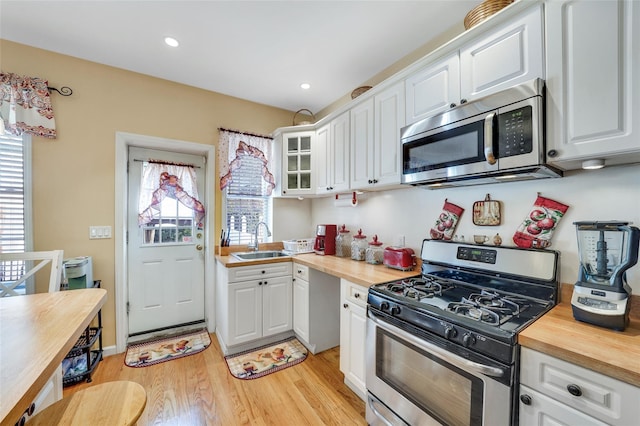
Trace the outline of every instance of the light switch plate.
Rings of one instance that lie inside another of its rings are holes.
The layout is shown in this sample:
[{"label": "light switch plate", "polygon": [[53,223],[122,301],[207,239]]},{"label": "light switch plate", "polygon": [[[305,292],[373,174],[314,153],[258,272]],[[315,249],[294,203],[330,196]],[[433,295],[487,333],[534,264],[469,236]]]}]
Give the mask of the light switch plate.
[{"label": "light switch plate", "polygon": [[111,238],[112,230],[111,231],[111,226],[90,226],[89,229],[89,238],[92,239],[107,239]]}]

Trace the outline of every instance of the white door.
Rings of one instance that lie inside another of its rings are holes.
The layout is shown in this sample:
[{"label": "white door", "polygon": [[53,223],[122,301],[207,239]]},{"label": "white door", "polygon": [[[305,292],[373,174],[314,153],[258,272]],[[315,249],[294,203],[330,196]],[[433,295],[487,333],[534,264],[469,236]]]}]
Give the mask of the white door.
[{"label": "white door", "polygon": [[[196,177],[198,200],[205,206],[205,183],[204,157],[195,155],[130,147],[128,161],[129,166],[128,181],[128,226],[127,249],[128,275],[127,273],[129,335],[133,335],[203,321],[205,320],[204,297],[204,230],[195,217],[195,211],[178,200],[188,201],[184,194],[191,195],[172,184],[159,206],[160,215],[147,224],[139,226],[138,220],[143,170],[149,164],[148,160],[176,165],[193,165]],[[147,191],[157,189],[160,184],[159,180],[152,188],[147,184]]]}]

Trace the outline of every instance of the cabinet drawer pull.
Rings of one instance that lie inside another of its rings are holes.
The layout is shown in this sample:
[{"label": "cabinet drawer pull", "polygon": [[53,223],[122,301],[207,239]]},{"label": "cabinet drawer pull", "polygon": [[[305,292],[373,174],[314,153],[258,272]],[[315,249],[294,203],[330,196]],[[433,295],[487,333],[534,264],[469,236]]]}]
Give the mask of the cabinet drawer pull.
[{"label": "cabinet drawer pull", "polygon": [[569,384],[571,385],[567,385],[567,389],[570,394],[574,396],[578,397],[582,395],[582,391],[580,387],[579,386],[574,384]]},{"label": "cabinet drawer pull", "polygon": [[525,405],[531,405],[532,401],[532,397],[526,394],[525,394],[520,396],[520,401]]}]

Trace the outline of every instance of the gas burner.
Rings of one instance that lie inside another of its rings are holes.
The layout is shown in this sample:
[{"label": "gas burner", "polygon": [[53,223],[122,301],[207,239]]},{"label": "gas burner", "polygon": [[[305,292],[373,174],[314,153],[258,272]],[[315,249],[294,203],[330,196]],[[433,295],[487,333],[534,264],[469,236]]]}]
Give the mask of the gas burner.
[{"label": "gas burner", "polygon": [[500,325],[500,314],[492,310],[473,303],[465,299],[461,302],[454,302],[449,304],[448,310],[457,314],[458,315],[470,318],[474,320],[493,325]]},{"label": "gas burner", "polygon": [[515,298],[511,298],[508,296],[503,296],[497,293],[484,290],[479,293],[474,293],[468,296],[468,300],[472,303],[479,305],[488,309],[492,309],[498,311],[502,311],[517,316],[524,307],[519,304]]}]

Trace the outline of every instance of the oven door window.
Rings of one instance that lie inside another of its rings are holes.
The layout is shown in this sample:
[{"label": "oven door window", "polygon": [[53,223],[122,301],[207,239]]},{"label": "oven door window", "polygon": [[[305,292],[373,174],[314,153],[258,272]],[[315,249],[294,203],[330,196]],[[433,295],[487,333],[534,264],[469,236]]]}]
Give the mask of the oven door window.
[{"label": "oven door window", "polygon": [[376,376],[441,423],[449,425],[482,425],[483,398],[484,387],[481,379],[466,372],[429,353],[418,348],[377,327],[376,334]]},{"label": "oven door window", "polygon": [[448,126],[441,128],[436,132],[411,142],[403,143],[404,174],[415,173],[442,168],[485,161],[484,152],[484,118],[480,120],[474,117],[475,120],[463,125]]}]

